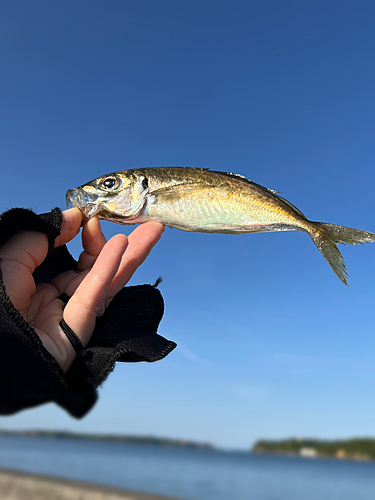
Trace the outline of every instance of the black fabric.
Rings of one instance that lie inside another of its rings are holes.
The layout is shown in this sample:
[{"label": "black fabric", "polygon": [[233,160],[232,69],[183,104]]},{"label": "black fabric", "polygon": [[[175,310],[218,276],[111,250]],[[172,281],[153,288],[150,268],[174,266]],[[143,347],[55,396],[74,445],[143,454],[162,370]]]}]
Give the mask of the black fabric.
[{"label": "black fabric", "polygon": [[[0,414],[6,415],[47,402],[55,402],[77,418],[84,416],[94,404],[97,398],[97,387],[103,382],[114,367],[116,361],[146,361],[150,362],[162,359],[175,348],[176,344],[161,337],[156,332],[164,310],[163,300],[159,291],[150,285],[126,287],[117,294],[101,318],[99,318],[88,346],[78,355],[68,372],[64,374],[57,362],[44,347],[36,333],[13,306],[6,293],[2,278],[0,261]],[[61,218],[61,210],[55,209],[50,213],[39,216],[27,209],[13,209],[0,215],[0,246],[19,230],[24,229],[38,231],[48,234],[49,252],[47,258],[35,271],[33,275],[36,283],[47,282],[62,272],[76,269],[76,262],[64,245],[53,250],[53,241],[60,234]]]},{"label": "black fabric", "polygon": [[30,210],[19,208],[14,208],[0,215],[0,247],[12,236],[17,232],[21,230],[29,230],[38,231],[47,234],[49,245],[49,253],[53,248],[53,243],[55,239],[60,233],[62,218],[60,209],[56,208],[47,214],[37,215]]}]

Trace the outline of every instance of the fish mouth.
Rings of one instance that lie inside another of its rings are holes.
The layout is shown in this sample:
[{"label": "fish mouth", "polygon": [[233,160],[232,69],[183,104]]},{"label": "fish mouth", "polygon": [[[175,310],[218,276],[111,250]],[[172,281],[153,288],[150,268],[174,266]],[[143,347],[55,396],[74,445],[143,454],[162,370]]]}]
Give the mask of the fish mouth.
[{"label": "fish mouth", "polygon": [[66,194],[66,205],[68,209],[76,207],[88,218],[92,217],[100,210],[100,206],[97,202],[97,196],[87,192],[80,187],[68,190]]}]

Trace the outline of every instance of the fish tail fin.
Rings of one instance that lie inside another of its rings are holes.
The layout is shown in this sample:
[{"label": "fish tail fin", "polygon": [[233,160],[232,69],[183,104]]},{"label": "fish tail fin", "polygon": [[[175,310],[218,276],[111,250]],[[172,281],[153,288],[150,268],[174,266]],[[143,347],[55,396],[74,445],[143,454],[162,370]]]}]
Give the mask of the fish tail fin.
[{"label": "fish tail fin", "polygon": [[337,276],[344,284],[348,286],[347,279],[348,275],[344,259],[336,244],[361,244],[371,242],[375,242],[375,234],[364,231],[327,223],[312,222],[312,229],[307,232],[323,256]]}]

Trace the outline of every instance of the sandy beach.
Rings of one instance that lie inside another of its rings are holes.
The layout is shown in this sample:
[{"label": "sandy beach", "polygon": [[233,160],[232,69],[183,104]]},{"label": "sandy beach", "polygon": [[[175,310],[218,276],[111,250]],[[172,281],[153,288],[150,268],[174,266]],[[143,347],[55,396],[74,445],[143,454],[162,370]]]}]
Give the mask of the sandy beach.
[{"label": "sandy beach", "polygon": [[137,492],[129,490],[100,486],[95,484],[46,476],[44,475],[31,474],[12,470],[0,469],[0,499],[3,500],[178,500],[175,498]]}]

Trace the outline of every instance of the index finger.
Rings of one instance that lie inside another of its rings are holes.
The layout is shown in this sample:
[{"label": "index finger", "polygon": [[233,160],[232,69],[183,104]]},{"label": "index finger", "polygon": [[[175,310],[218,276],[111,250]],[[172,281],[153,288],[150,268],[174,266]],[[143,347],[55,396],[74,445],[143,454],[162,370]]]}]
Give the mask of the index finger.
[{"label": "index finger", "polygon": [[80,254],[77,266],[77,271],[83,271],[90,268],[93,265],[104,246],[106,242],[106,239],[101,229],[100,223],[97,217],[93,217],[85,224],[82,230],[82,245],[84,251]]},{"label": "index finger", "polygon": [[69,242],[79,233],[81,227],[85,221],[85,217],[79,209],[75,207],[71,209],[63,211],[62,215],[61,234],[55,239],[54,246],[57,247]]}]

